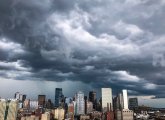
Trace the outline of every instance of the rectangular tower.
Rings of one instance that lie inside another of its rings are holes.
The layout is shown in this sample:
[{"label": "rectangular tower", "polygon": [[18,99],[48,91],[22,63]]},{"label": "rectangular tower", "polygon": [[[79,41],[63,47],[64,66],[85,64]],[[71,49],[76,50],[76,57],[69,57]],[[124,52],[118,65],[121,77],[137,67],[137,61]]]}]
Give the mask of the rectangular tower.
[{"label": "rectangular tower", "polygon": [[44,107],[46,99],[46,96],[44,95],[38,95],[38,104],[39,106]]},{"label": "rectangular tower", "polygon": [[61,101],[63,97],[62,88],[56,88],[55,91],[55,107],[59,107],[61,103]]},{"label": "rectangular tower", "polygon": [[92,91],[90,91],[89,94],[89,102],[90,100],[93,104],[93,108],[96,109],[97,103],[96,96],[96,92]]},{"label": "rectangular tower", "polygon": [[83,92],[79,91],[76,95],[76,115],[84,114],[85,112],[85,107],[84,94]]},{"label": "rectangular tower", "polygon": [[123,96],[124,108],[122,109],[128,109],[128,101],[127,90],[123,90]]},{"label": "rectangular tower", "polygon": [[102,97],[102,110],[103,112],[107,112],[114,109],[111,108],[113,108],[112,97],[112,89],[110,88],[103,88],[101,89]]}]

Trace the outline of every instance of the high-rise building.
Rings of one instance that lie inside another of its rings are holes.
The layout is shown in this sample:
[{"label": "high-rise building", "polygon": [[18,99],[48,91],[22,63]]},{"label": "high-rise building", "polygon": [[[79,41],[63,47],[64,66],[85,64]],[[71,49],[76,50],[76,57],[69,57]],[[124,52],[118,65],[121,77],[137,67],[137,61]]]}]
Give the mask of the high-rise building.
[{"label": "high-rise building", "polygon": [[113,106],[112,97],[112,89],[110,88],[103,88],[101,89],[102,93],[102,110],[103,112],[107,112],[111,110],[112,110]]},{"label": "high-rise building", "polygon": [[73,103],[69,103],[68,106],[68,119],[73,120],[74,120],[74,104]]},{"label": "high-rise building", "polygon": [[17,118],[18,105],[18,101],[16,100],[8,100],[7,103],[6,109],[5,118],[8,118],[5,120],[16,120]]},{"label": "high-rise building", "polygon": [[136,98],[129,98],[129,109],[132,110],[133,110],[138,107],[138,99]]},{"label": "high-rise building", "polygon": [[90,100],[93,104],[93,108],[96,109],[97,105],[96,92],[94,91],[90,91],[89,94],[89,102]]},{"label": "high-rise building", "polygon": [[87,114],[87,105],[88,99],[87,101],[87,96],[84,96],[85,106],[85,114]]},{"label": "high-rise building", "polygon": [[128,109],[128,101],[127,90],[123,90],[123,99],[124,105],[124,109]]},{"label": "high-rise building", "polygon": [[90,113],[93,111],[93,103],[89,101],[87,101],[87,111],[86,109],[88,115]]},{"label": "high-rise building", "polygon": [[14,98],[22,102],[24,102],[26,98],[26,95],[22,94],[18,92],[16,92],[14,96]]},{"label": "high-rise building", "polygon": [[22,95],[21,100],[23,103],[26,99],[26,95]]},{"label": "high-rise building", "polygon": [[14,98],[18,100],[20,99],[20,93],[18,92],[16,92]]},{"label": "high-rise building", "polygon": [[124,103],[123,98],[123,96],[120,92],[118,95],[118,98],[119,110],[121,110],[125,107],[122,105],[124,105],[123,101]]},{"label": "high-rise building", "polygon": [[46,106],[44,106],[48,109],[52,109],[53,107],[53,102],[52,104],[51,99],[48,99],[47,103],[46,101]]},{"label": "high-rise building", "polygon": [[5,116],[6,107],[7,103],[6,100],[2,99],[0,99],[0,120],[3,120]]},{"label": "high-rise building", "polygon": [[117,98],[116,96],[117,103],[115,112],[116,120],[133,120],[133,111],[128,109],[128,101],[127,90],[122,90],[123,94],[118,94]]},{"label": "high-rise building", "polygon": [[85,112],[85,107],[84,94],[83,92],[79,91],[76,95],[76,115],[84,114]]},{"label": "high-rise building", "polygon": [[61,101],[63,97],[62,88],[56,88],[55,91],[55,107],[59,107],[61,103]]},{"label": "high-rise building", "polygon": [[45,95],[38,95],[38,105],[43,107],[45,105],[46,97]]}]

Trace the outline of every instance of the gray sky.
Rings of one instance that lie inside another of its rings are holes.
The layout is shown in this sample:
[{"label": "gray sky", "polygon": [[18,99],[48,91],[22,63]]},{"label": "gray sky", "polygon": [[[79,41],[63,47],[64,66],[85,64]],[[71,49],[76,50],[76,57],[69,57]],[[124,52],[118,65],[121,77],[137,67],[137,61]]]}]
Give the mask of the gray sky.
[{"label": "gray sky", "polygon": [[100,91],[100,87],[112,87],[114,95],[124,89],[129,89],[129,95],[153,95],[159,98],[165,97],[165,27],[165,0],[91,0],[44,0],[40,1],[28,0],[0,0],[0,78],[1,82],[0,87],[0,96],[9,97],[18,91],[23,92],[32,97],[41,93],[46,94],[53,99],[54,95],[54,88],[60,86],[66,91],[66,95],[72,95],[80,88],[84,91],[93,90]]}]

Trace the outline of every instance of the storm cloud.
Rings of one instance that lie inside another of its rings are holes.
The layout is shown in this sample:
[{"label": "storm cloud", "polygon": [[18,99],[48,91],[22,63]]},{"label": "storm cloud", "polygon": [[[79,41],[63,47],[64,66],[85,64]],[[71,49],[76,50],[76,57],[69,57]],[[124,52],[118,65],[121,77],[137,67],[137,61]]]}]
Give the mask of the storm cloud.
[{"label": "storm cloud", "polygon": [[143,95],[154,95],[158,97],[164,97],[165,77],[165,25],[164,21],[165,11],[165,4],[164,0],[140,0],[136,1],[130,0],[103,0],[105,1],[97,0],[85,0],[81,1],[77,0],[73,1],[69,0],[46,0],[38,1],[30,0],[26,1],[18,0],[0,0],[0,73],[1,79],[25,80],[38,81],[52,81],[56,82],[69,81],[79,81],[85,84],[90,84],[92,88],[99,89],[102,87],[112,87],[113,90],[117,92],[124,88],[129,90],[130,94]]}]

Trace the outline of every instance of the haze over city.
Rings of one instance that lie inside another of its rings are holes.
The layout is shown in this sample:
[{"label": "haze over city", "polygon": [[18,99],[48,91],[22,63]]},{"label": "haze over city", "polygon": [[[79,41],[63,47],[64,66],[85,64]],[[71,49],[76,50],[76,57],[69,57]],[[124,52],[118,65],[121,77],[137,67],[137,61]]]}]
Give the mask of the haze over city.
[{"label": "haze over city", "polygon": [[[45,94],[50,98],[54,99],[55,89],[57,87],[63,88],[63,93],[67,96],[73,96],[76,92],[80,90],[87,94],[92,90],[96,91],[100,98],[100,91],[102,87],[111,87],[114,95],[115,95],[123,89],[128,89],[128,96],[142,96],[149,97],[149,99],[140,101],[144,104],[155,107],[165,107],[164,99],[165,95],[165,30],[164,32],[165,25],[164,21],[165,11],[165,4],[164,0],[94,0],[44,0],[40,1],[28,0],[0,0],[0,97],[8,98],[13,97],[15,92],[20,92],[28,95],[27,97],[35,99],[38,94]],[[154,96],[154,100],[150,100],[150,96]]]}]

